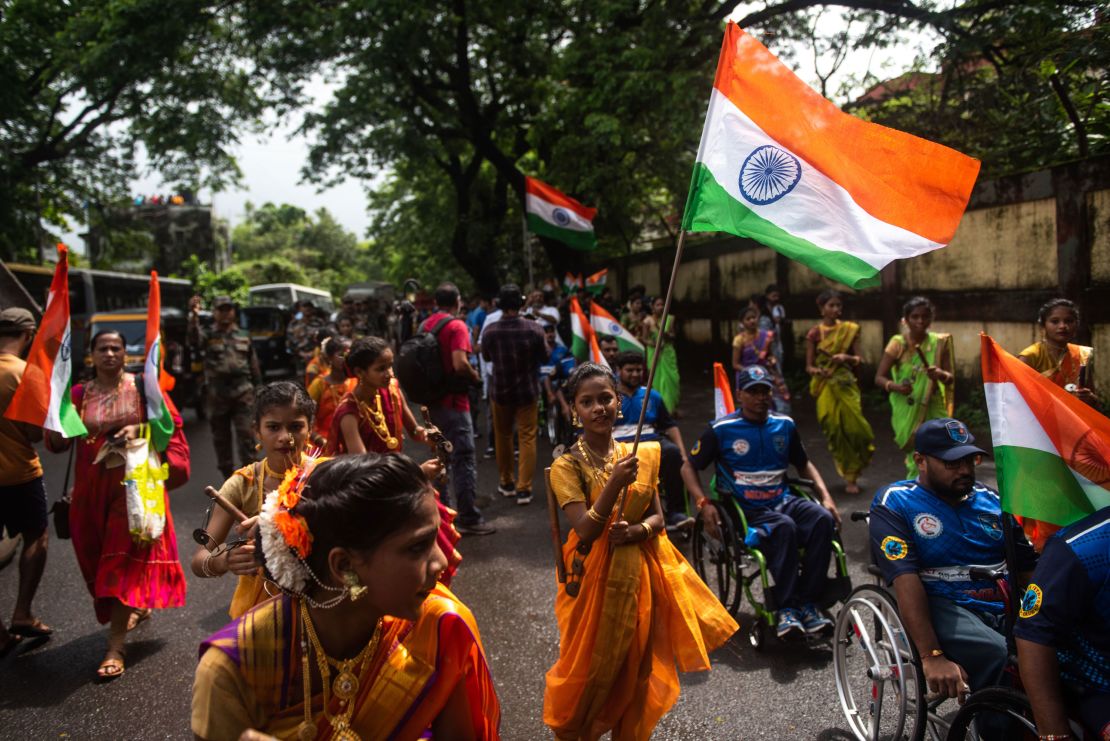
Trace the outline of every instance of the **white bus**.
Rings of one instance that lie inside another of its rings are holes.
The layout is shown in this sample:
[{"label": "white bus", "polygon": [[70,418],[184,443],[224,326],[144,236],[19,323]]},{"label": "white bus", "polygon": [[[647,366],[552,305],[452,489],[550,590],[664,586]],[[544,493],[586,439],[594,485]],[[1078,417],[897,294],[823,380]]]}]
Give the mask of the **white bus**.
[{"label": "white bus", "polygon": [[334,311],[334,304],[332,296],[328,291],[292,283],[277,283],[254,286],[249,289],[249,306],[268,306],[289,309],[298,301],[312,301],[314,305],[330,314]]}]

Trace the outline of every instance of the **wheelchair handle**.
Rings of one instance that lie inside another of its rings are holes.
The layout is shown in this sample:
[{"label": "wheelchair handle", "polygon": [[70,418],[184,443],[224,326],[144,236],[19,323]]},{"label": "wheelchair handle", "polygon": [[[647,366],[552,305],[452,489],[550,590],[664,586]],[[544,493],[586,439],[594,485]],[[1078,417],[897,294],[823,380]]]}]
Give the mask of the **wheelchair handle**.
[{"label": "wheelchair handle", "polygon": [[998,581],[1006,576],[1006,571],[1001,569],[994,569],[986,567],[973,567],[969,568],[969,575],[972,580],[981,581]]},{"label": "wheelchair handle", "polygon": [[811,479],[786,477],[783,482],[788,485],[793,485],[811,488],[815,486],[815,482]]},{"label": "wheelchair handle", "polygon": [[870,511],[853,511],[850,515],[850,519],[854,522],[865,521],[869,521]]}]

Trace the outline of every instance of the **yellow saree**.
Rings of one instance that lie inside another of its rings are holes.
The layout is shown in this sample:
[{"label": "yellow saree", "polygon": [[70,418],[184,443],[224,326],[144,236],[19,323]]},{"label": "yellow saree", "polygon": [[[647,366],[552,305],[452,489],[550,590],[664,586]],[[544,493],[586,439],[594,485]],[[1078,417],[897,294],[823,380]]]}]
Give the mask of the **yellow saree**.
[{"label": "yellow saree", "polygon": [[810,382],[810,393],[816,400],[816,413],[839,475],[847,482],[854,483],[869,463],[874,450],[874,433],[862,412],[860,391],[855,376],[849,367],[831,362],[834,355],[849,352],[860,331],[859,325],[849,321],[838,321],[832,326],[821,324],[811,329],[808,336],[816,345],[815,364],[818,368],[832,370],[830,377],[812,376]]},{"label": "yellow saree", "polygon": [[[556,599],[556,614],[561,637],[559,659],[547,674],[543,719],[559,739],[596,739],[611,730],[614,741],[641,741],[650,737],[656,724],[675,702],[681,690],[677,673],[710,669],[708,652],[723,644],[739,627],[663,533],[646,541],[611,548],[604,537],[593,543],[586,557],[578,597],[571,597],[561,588]],[[625,519],[632,524],[649,515],[657,486],[660,455],[658,442],[640,445],[638,479],[630,488],[625,507]],[[561,506],[573,501],[594,502],[602,488],[582,467],[580,460],[567,453],[554,462],[551,473],[552,486]],[[579,538],[572,529],[562,554],[569,564],[575,557]],[[618,443],[617,457],[627,455],[632,446]]]},{"label": "yellow saree", "polygon": [[[350,727],[364,741],[380,739],[415,740],[426,736],[459,682],[465,685],[474,736],[479,739],[499,739],[500,710],[473,615],[446,587],[438,584],[424,604],[420,618],[415,622],[385,617],[379,649],[363,666]],[[193,690],[192,729],[197,736],[210,741],[237,740],[242,731],[251,727],[280,739],[300,739],[305,716],[300,641],[301,624],[296,601],[284,595],[263,603],[203,642]],[[328,713],[324,712],[320,677],[314,675],[310,711],[319,741],[336,737],[327,717],[340,714],[339,698],[332,696]]]}]

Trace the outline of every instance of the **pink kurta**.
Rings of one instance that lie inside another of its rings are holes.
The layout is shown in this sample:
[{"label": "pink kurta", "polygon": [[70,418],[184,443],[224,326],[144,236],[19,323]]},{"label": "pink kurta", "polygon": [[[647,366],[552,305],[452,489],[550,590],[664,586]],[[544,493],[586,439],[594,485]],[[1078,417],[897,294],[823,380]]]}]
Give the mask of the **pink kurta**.
[{"label": "pink kurta", "polygon": [[[112,603],[117,600],[132,608],[166,608],[184,606],[186,590],[185,578],[179,559],[168,495],[166,501],[166,524],[161,538],[150,544],[137,543],[130,535],[127,516],[123,465],[113,468],[93,463],[107,436],[121,427],[143,422],[141,399],[132,374],[126,374],[118,390],[104,391],[94,385],[72,387],[72,399],[88,430],[88,436],[73,441],[76,451],[70,522],[73,543],[80,569],[93,598],[98,621],[103,625],[110,620]],[[181,430],[181,419],[175,415],[176,430],[162,459],[171,461],[167,490],[183,484],[188,477],[188,448]]]}]

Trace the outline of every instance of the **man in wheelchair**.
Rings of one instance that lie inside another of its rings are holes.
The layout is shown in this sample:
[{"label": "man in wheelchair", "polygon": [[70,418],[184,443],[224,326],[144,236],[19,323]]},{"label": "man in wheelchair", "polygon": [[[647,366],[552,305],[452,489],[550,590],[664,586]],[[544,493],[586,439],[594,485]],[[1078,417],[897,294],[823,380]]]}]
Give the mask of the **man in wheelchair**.
[{"label": "man in wheelchair", "polygon": [[1084,725],[1096,734],[1094,738],[1110,740],[1110,507],[1105,507],[1053,535],[1047,543],[1029,585],[1022,598],[1015,632],[1021,678],[1032,707],[1040,738],[1071,739],[1062,681],[1066,681],[1078,696],[1068,698]]},{"label": "man in wheelchair", "polygon": [[[661,452],[659,477],[663,492],[666,529],[670,532],[687,529],[694,524],[694,519],[687,514],[685,491],[681,470],[686,457],[684,444],[678,427],[659,392],[652,388],[648,402],[640,441],[655,441],[660,444]],[[613,431],[613,438],[619,442],[631,442],[635,437],[637,424],[645,401],[646,388],[643,384],[645,369],[645,355],[636,351],[624,351],[616,354],[612,365],[617,375],[619,393],[621,397],[621,412]]]},{"label": "man in wheelchair", "polygon": [[[1007,661],[1004,596],[997,582],[971,579],[971,566],[1005,569],[1006,561],[999,494],[975,480],[975,468],[984,454],[963,422],[943,417],[923,423],[916,432],[914,458],[919,472],[916,480],[902,480],[880,489],[871,505],[869,526],[872,556],[888,584],[893,583],[899,614],[920,656],[924,676],[930,691],[961,699],[972,691],[998,683]],[[1017,524],[1013,525],[1017,570],[1027,578],[1036,562],[1036,554]]]},{"label": "man in wheelchair", "polygon": [[[750,526],[758,532],[759,546],[774,582],[771,595],[776,607],[776,633],[780,639],[831,632],[833,622],[815,606],[825,585],[839,514],[818,470],[809,460],[791,417],[771,413],[773,380],[762,367],[751,366],[741,371],[739,378],[739,410],[711,423],[695,444],[682,468],[682,476],[700,511],[709,534],[719,538],[720,526],[716,507],[709,506],[696,471],[716,464],[716,487],[721,495],[734,497]],[[791,463],[803,478],[811,479],[821,504],[793,494],[784,479]]]}]

